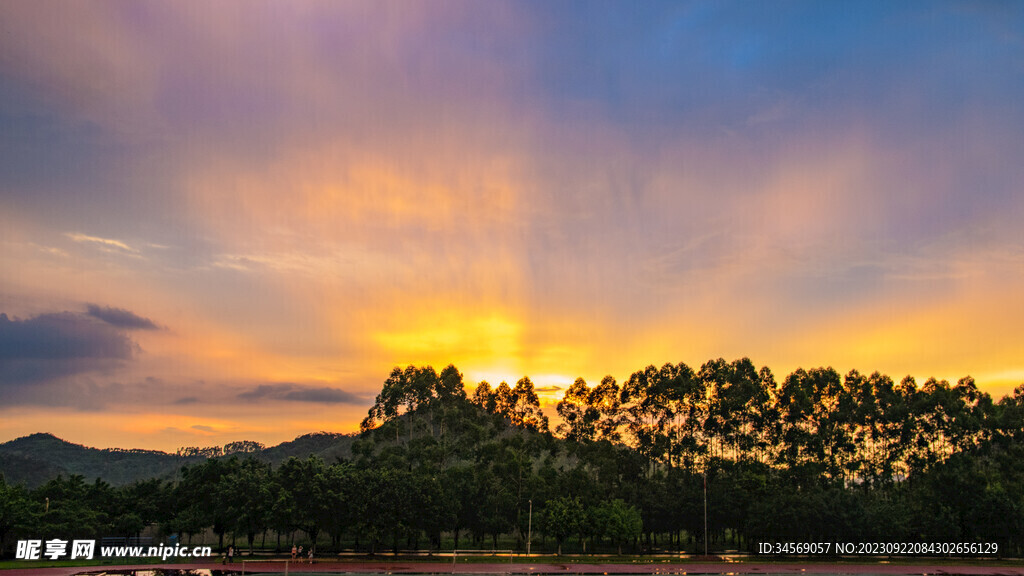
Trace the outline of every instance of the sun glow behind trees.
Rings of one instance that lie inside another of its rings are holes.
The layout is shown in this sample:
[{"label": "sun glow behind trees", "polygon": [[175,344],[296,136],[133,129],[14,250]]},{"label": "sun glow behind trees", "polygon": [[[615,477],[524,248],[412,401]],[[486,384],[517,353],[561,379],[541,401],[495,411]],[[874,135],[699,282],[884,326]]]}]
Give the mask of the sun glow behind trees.
[{"label": "sun glow behind trees", "polygon": [[[575,380],[556,407],[560,421],[555,431],[562,437],[575,442],[624,442],[646,458],[652,470],[679,467],[693,471],[703,470],[711,460],[746,461],[789,469],[807,468],[838,482],[889,483],[907,478],[912,470],[924,470],[960,452],[970,450],[1000,434],[995,402],[967,376],[955,384],[931,378],[919,386],[909,375],[898,384],[881,372],[864,375],[854,369],[842,377],[832,368],[797,369],[778,383],[769,367],[756,368],[748,358],[728,362],[719,357],[694,370],[684,363],[652,366],[633,373],[621,387],[610,375],[591,389],[581,377]],[[391,423],[398,441],[402,425],[410,438],[417,427],[435,436],[435,410],[467,399],[463,375],[451,364],[438,375],[431,366],[419,368],[411,365],[403,369],[395,367],[361,427],[364,432]],[[547,434],[550,426],[530,377],[522,377],[513,387],[503,381],[495,387],[483,380],[468,399],[487,412],[505,419],[512,426]],[[1024,385],[998,405],[1012,406],[1024,392]]]},{"label": "sun glow behind trees", "polygon": [[778,382],[770,370],[745,359],[707,361],[697,371],[682,363],[636,370],[621,386],[609,376],[592,389],[580,378],[567,390],[557,410],[564,419],[552,436],[529,377],[492,387],[482,381],[469,396],[461,373],[451,364],[438,373],[431,366],[394,368],[351,447],[351,459],[289,458],[274,468],[256,443],[236,443],[210,455],[234,452],[185,467],[177,481],[146,480],[117,488],[99,480],[89,485],[82,476],[60,477],[30,491],[0,479],[0,546],[45,527],[49,537],[133,536],[150,523],[190,541],[212,528],[220,547],[236,539],[280,550],[294,541],[323,550],[446,549],[470,538],[474,547],[507,545],[522,550],[531,525],[550,551],[628,552],[703,549],[703,482],[713,501],[708,517],[709,549],[752,549],[757,542],[789,540],[923,542],[995,542],[1003,554],[1020,554],[1024,545],[1016,526],[1024,525],[1019,498],[1024,489],[1024,386],[995,403],[966,376],[955,384],[930,378],[920,386],[909,376],[898,383],[883,374],[839,373],[829,368],[797,369]]}]

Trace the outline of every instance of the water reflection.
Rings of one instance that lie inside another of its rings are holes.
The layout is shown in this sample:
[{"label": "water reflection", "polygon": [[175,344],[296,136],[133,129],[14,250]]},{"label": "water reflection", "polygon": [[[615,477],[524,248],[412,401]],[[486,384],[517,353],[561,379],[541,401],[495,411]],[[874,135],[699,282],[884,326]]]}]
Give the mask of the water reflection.
[{"label": "water reflection", "polygon": [[238,570],[185,569],[154,568],[156,569],[126,570],[122,569],[114,570],[103,570],[77,573],[75,576],[235,576],[242,573]]},{"label": "water reflection", "polygon": [[[775,571],[768,567],[759,567],[749,571],[728,571],[695,565],[670,567],[651,565],[648,571],[638,570],[604,571],[602,575],[625,576],[731,576],[934,576],[935,572],[927,573],[923,571],[918,572],[913,566],[905,566],[906,571],[886,572],[861,572],[857,570],[844,571],[838,566],[833,570],[807,570],[802,568],[800,572]],[[507,572],[452,572],[437,565],[438,570],[434,572],[405,572],[410,566],[397,567],[384,565],[382,570],[366,571],[326,570],[322,572],[273,570],[268,573],[286,576],[431,576],[457,574],[461,576],[547,576],[567,573],[565,565],[546,565],[547,571],[534,566],[524,565],[510,567]],[[247,570],[150,568],[146,569],[111,569],[79,572],[73,576],[266,576],[266,572]],[[568,572],[568,576],[599,576],[602,572],[584,572]],[[1001,574],[980,570],[975,574]],[[1002,574],[1017,574],[1015,571]],[[605,565],[602,570],[609,570]]]}]

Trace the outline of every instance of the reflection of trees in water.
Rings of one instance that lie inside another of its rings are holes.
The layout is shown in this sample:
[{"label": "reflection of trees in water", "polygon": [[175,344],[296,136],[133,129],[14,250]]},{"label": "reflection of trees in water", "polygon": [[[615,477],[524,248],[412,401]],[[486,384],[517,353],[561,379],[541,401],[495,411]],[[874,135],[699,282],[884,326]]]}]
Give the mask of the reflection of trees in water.
[{"label": "reflection of trees in water", "polygon": [[114,570],[95,572],[81,572],[75,576],[111,576],[115,575],[120,576],[229,576],[238,573],[234,571],[199,569],[173,569],[155,568],[157,569],[135,570]]},{"label": "reflection of trees in water", "polygon": [[77,573],[75,576],[234,576],[240,573],[238,570],[183,569],[153,568],[154,569],[134,570],[115,570],[85,571]]}]

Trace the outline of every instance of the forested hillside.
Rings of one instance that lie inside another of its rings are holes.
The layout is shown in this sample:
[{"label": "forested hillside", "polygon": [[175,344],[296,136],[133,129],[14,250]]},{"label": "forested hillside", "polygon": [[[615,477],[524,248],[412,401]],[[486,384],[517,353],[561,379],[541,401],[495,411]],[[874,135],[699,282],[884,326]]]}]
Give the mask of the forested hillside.
[{"label": "forested hillside", "polygon": [[161,451],[141,450],[98,449],[71,443],[46,433],[38,433],[0,444],[0,471],[9,483],[36,487],[61,475],[67,476],[77,474],[89,479],[101,478],[114,485],[120,485],[147,478],[171,476],[185,463],[199,461],[201,457],[170,454]]},{"label": "forested hillside", "polygon": [[182,465],[234,454],[249,455],[261,461],[276,465],[291,457],[315,455],[330,461],[350,456],[354,435],[319,432],[303,435],[293,440],[269,448],[252,441],[233,442],[224,446],[204,447],[182,447],[174,454],[151,450],[98,449],[71,443],[47,433],[37,433],[0,444],[0,473],[9,484],[20,484],[33,489],[60,476],[68,477],[77,475],[90,482],[98,478],[114,486],[120,486],[147,479],[175,480],[179,475]]},{"label": "forested hillside", "polygon": [[233,539],[247,547],[291,542],[316,543],[318,551],[356,548],[365,551],[512,546],[522,549],[532,531],[533,550],[627,552],[704,549],[705,494],[709,548],[751,550],[764,541],[935,542],[997,542],[1000,555],[1020,556],[1024,535],[1024,387],[996,403],[967,377],[952,385],[941,380],[895,382],[883,374],[837,373],[829,368],[796,371],[778,382],[770,371],[743,359],[729,363],[719,358],[694,370],[684,364],[647,367],[620,384],[609,376],[593,387],[577,379],[557,407],[561,422],[552,433],[529,377],[513,385],[478,383],[471,394],[453,365],[437,373],[430,367],[396,368],[386,381],[348,453],[285,459],[276,465],[247,453],[209,459],[183,467],[179,480],[139,482],[119,488],[74,477],[56,479],[32,491],[1,482],[0,538],[7,549],[18,534],[39,537],[130,536],[151,523],[186,540],[211,528],[221,541]]}]

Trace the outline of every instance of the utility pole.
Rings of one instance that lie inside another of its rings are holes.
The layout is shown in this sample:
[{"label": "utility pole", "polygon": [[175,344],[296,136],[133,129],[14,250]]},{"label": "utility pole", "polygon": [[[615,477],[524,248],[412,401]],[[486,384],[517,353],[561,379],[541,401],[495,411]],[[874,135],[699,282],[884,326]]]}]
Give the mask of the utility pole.
[{"label": "utility pole", "polygon": [[707,471],[705,467],[704,474],[704,522],[704,540],[705,556],[708,556],[708,516],[707,493]]},{"label": "utility pole", "polygon": [[527,551],[527,557],[530,557],[531,544],[532,536],[532,499],[530,499],[529,502],[528,530]]}]

